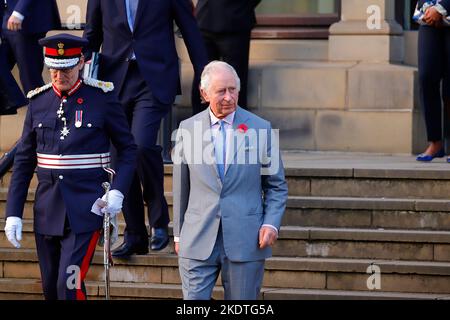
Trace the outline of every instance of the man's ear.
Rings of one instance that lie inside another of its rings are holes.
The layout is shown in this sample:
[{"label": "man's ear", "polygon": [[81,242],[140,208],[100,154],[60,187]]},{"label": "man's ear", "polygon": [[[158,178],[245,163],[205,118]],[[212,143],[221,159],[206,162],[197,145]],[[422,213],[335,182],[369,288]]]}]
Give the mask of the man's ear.
[{"label": "man's ear", "polygon": [[83,68],[85,63],[85,59],[83,53],[80,58],[79,65],[79,70],[81,71]]},{"label": "man's ear", "polygon": [[200,88],[201,97],[203,101],[204,102],[208,102],[210,101],[208,95],[206,91]]}]

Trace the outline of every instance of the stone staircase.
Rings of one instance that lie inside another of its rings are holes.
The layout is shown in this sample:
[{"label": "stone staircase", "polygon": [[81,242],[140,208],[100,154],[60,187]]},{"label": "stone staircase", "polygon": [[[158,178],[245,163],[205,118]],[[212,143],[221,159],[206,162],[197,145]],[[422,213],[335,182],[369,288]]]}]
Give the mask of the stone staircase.
[{"label": "stone staircase", "polygon": [[[324,153],[286,153],[284,158],[290,195],[279,238],[274,248],[274,256],[267,261],[261,299],[450,299],[450,202],[446,199],[450,186],[450,172],[446,163],[418,164],[410,157],[398,157]],[[176,257],[172,243],[162,252],[133,257],[129,260],[116,260],[111,272],[111,294],[113,298],[128,299],[178,299],[182,297]],[[32,229],[32,200],[34,195],[31,189],[25,210],[22,248],[18,250],[11,248],[3,233],[4,219],[0,219],[0,299],[42,299],[39,272]],[[99,246],[87,278],[87,286],[90,299],[104,298],[102,252]],[[6,175],[0,186],[0,211],[4,213],[6,194],[10,175]],[[166,190],[171,191],[171,166],[165,166]],[[214,299],[223,298],[220,279],[214,293]],[[123,233],[124,223],[121,219],[119,234]],[[169,191],[167,198],[171,206],[173,200]],[[34,178],[31,186],[37,186]]]}]

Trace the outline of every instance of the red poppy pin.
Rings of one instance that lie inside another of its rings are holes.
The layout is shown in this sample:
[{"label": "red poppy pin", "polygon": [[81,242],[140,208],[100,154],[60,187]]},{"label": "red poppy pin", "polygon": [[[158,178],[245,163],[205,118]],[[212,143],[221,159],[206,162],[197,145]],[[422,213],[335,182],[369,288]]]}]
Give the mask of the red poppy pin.
[{"label": "red poppy pin", "polygon": [[83,98],[78,98],[77,101],[77,103],[81,105],[81,103],[82,105],[84,101]]},{"label": "red poppy pin", "polygon": [[239,124],[237,128],[238,128],[239,132],[246,133],[248,129],[248,126],[246,124],[242,123],[243,124]]}]

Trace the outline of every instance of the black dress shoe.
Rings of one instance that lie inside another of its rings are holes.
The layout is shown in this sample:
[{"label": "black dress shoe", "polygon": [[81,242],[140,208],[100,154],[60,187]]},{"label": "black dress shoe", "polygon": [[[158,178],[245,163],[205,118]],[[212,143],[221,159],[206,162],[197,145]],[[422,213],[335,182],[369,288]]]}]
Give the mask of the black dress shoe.
[{"label": "black dress shoe", "polygon": [[130,244],[126,242],[123,242],[119,247],[112,252],[112,256],[114,257],[121,258],[125,258],[130,256],[134,254],[138,254],[140,255],[147,254],[149,250],[147,245],[144,246],[139,244]]},{"label": "black dress shoe", "polygon": [[152,228],[152,235],[150,243],[151,245],[151,250],[153,250],[158,251],[163,249],[168,245],[169,241],[169,237],[167,227],[165,228]]}]

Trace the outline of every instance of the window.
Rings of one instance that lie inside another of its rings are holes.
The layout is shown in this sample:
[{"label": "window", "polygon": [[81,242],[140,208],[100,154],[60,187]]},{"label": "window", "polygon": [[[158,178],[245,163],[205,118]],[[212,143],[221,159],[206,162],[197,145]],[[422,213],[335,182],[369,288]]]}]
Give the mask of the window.
[{"label": "window", "polygon": [[252,33],[253,38],[265,39],[269,38],[288,39],[324,39],[328,38],[328,29],[331,24],[339,21],[340,0],[263,0],[257,8],[257,26]]}]

